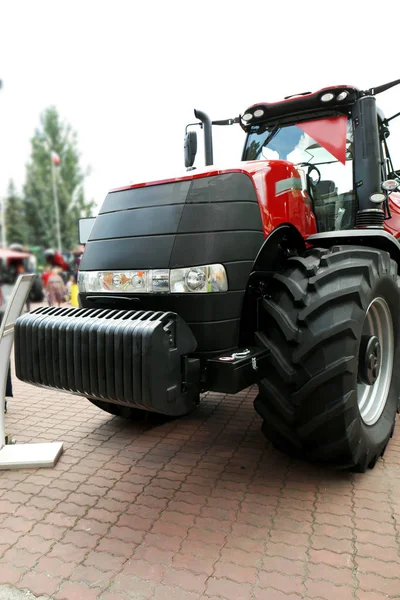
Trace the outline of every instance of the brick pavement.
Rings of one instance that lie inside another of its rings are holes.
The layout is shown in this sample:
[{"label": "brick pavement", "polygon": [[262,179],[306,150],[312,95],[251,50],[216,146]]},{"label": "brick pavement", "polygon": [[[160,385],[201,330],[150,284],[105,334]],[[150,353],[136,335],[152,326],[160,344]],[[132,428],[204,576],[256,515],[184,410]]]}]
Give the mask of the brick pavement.
[{"label": "brick pavement", "polygon": [[400,427],[391,442],[385,456],[370,473],[362,475],[334,473],[288,459],[272,449],[260,434],[260,422],[252,407],[255,390],[249,389],[236,396],[206,395],[198,409],[185,418],[163,422],[156,419],[132,423],[106,414],[82,398],[40,389],[15,381],[15,398],[11,400],[6,421],[7,429],[19,442],[64,440],[65,452],[54,469],[0,472],[0,583],[58,600],[121,600],[130,599],[177,600],[301,600],[377,600],[400,597]]}]

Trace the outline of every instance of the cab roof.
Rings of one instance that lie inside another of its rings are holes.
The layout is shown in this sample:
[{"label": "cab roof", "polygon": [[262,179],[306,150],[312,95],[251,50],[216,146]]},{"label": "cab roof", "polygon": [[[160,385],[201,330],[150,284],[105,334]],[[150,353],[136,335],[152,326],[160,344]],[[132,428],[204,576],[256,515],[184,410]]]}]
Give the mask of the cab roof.
[{"label": "cab roof", "polygon": [[240,116],[240,125],[247,132],[254,130],[254,127],[262,123],[274,122],[284,120],[293,120],[296,116],[308,118],[314,116],[333,114],[345,114],[349,112],[351,105],[363,94],[358,88],[346,85],[340,85],[321,89],[316,92],[307,92],[287,97],[281,101],[270,103],[258,103],[251,106]]}]

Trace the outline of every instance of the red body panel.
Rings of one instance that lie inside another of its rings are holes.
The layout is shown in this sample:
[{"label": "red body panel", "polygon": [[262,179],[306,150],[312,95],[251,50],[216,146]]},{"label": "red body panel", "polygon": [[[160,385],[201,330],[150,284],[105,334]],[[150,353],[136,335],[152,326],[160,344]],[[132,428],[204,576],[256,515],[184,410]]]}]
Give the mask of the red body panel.
[{"label": "red body panel", "polygon": [[389,197],[389,204],[392,218],[385,221],[384,225],[384,229],[398,239],[400,238],[400,192],[392,192]]},{"label": "red body panel", "polygon": [[226,173],[241,172],[249,176],[253,181],[259,204],[265,238],[274,228],[283,223],[292,223],[304,237],[317,232],[316,221],[308,194],[301,189],[301,180],[299,172],[294,164],[284,161],[276,160],[272,161],[262,160],[255,161],[241,162],[237,168],[225,169],[218,169],[211,167],[197,170],[189,175],[164,180],[135,184],[111,190],[111,192],[135,188],[169,183],[219,175]]},{"label": "red body panel", "polygon": [[[254,183],[261,211],[264,234],[266,236],[281,223],[292,223],[304,237],[317,232],[316,221],[312,208],[311,201],[306,191],[301,190],[301,179],[298,169],[291,163],[285,161],[276,160],[272,161],[256,161],[247,163],[249,168],[255,167],[250,173]],[[262,169],[256,167],[263,164]],[[299,186],[293,185],[293,181]]]}]

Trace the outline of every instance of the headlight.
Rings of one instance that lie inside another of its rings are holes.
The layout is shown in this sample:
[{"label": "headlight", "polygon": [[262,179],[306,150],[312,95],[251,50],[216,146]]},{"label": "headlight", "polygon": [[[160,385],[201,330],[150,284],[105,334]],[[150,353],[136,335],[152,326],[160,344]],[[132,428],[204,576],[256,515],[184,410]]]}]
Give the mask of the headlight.
[{"label": "headlight", "polygon": [[226,272],[223,265],[217,264],[213,265],[178,269],[174,269],[170,271],[170,291],[174,293],[196,293],[219,292],[226,292],[228,289],[228,284]]},{"label": "headlight", "polygon": [[161,269],[130,271],[80,271],[78,275],[78,285],[80,293],[91,293],[95,292],[106,293],[190,293],[225,292],[229,289],[225,267],[220,264],[173,269]]}]

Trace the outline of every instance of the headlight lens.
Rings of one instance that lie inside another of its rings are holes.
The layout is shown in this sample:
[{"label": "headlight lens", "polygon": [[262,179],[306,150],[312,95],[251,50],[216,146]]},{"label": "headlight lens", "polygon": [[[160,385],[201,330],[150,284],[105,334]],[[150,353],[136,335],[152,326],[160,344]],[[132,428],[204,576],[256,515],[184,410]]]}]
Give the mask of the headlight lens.
[{"label": "headlight lens", "polygon": [[185,283],[187,288],[191,291],[197,291],[203,288],[206,282],[206,275],[204,270],[196,268],[193,268],[188,271],[185,276]]},{"label": "headlight lens", "polygon": [[78,285],[80,293],[91,293],[95,292],[104,293],[191,293],[224,292],[228,290],[227,272],[222,264],[173,269],[159,269],[135,271],[80,271],[78,275]]},{"label": "headlight lens", "polygon": [[191,293],[226,292],[228,289],[228,284],[226,272],[223,265],[218,264],[196,267],[177,269],[170,270],[170,291],[174,293]]}]

